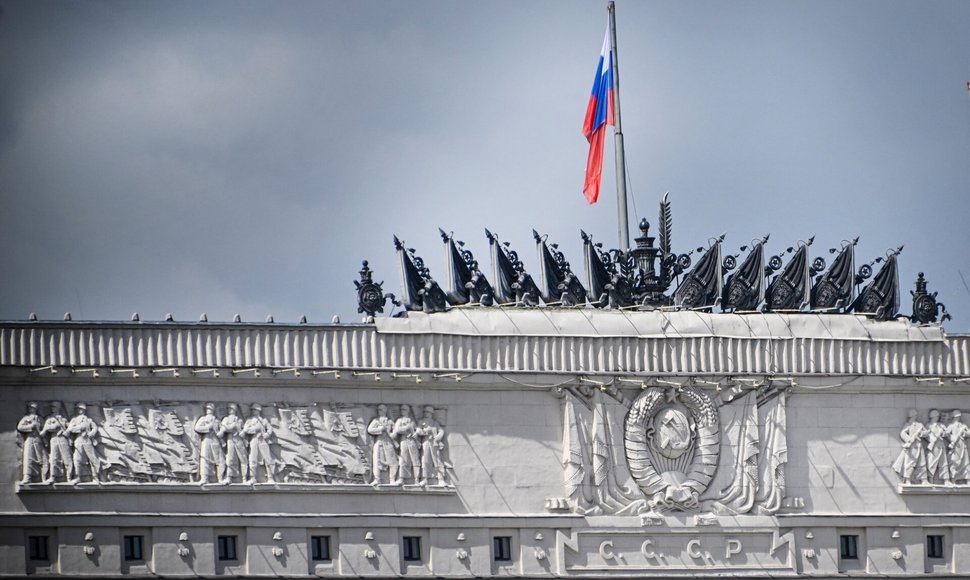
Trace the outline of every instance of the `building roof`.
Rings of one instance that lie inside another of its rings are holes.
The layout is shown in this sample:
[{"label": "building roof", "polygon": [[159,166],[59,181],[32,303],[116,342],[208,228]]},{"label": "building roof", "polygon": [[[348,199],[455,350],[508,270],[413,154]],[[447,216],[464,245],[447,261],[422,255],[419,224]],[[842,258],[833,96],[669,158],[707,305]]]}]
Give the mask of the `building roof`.
[{"label": "building roof", "polygon": [[813,374],[970,377],[970,336],[947,336],[938,325],[917,325],[905,320],[877,321],[854,315],[756,313],[752,314],[567,309],[481,308],[472,307],[431,314],[411,312],[405,318],[380,318],[373,324],[292,325],[259,323],[97,322],[0,322],[0,367],[145,367],[314,369],[411,372],[510,372],[642,375],[796,375]]}]

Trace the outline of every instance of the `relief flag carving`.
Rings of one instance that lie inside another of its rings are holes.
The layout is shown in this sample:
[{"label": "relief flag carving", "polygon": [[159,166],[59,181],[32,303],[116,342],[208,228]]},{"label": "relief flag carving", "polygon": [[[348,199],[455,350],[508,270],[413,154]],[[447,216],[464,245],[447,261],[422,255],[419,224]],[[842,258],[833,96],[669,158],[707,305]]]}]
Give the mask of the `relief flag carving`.
[{"label": "relief flag carving", "polygon": [[557,392],[564,402],[563,464],[566,496],[565,501],[574,512],[589,515],[597,515],[605,513],[635,513],[644,503],[646,499],[634,480],[622,455],[623,425],[622,418],[627,408],[626,404],[598,390],[563,388]]}]

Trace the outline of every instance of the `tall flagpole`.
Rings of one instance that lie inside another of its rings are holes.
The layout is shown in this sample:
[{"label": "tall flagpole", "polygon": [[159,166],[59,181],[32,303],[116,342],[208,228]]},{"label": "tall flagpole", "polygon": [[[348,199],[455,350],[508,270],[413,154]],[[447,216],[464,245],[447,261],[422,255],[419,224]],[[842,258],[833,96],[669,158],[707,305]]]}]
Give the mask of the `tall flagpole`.
[{"label": "tall flagpole", "polygon": [[616,180],[618,204],[619,238],[620,249],[624,251],[630,249],[627,204],[625,159],[620,110],[620,90],[618,68],[618,57],[615,15],[615,6],[612,0],[608,4],[608,8],[612,50],[613,95],[615,152],[616,160]]}]

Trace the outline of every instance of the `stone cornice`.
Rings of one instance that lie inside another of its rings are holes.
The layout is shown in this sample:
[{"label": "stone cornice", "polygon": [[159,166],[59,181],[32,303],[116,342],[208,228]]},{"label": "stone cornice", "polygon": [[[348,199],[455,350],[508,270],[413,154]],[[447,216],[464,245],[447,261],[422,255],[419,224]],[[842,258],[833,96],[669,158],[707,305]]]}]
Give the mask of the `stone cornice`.
[{"label": "stone cornice", "polygon": [[[543,322],[527,311],[477,313],[467,312],[415,316],[403,321],[382,319],[379,325],[355,324],[316,325],[177,323],[0,322],[0,367],[137,368],[327,369],[473,373],[486,372],[570,373],[645,375],[868,375],[960,378],[970,376],[970,336],[945,336],[938,327],[915,326],[903,320],[880,323],[845,315],[700,315],[696,313],[637,313],[563,312]],[[579,324],[586,324],[590,332],[575,331]],[[507,330],[510,322],[519,326],[517,333]]]}]

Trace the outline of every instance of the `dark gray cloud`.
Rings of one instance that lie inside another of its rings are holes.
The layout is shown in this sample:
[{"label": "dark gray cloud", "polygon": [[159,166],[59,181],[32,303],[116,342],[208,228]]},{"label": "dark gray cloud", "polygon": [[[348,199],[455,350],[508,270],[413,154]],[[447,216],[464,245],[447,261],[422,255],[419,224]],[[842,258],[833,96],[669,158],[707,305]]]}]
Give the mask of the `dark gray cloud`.
[{"label": "dark gray cloud", "polygon": [[[485,261],[484,226],[498,232],[534,265],[531,228],[550,234],[575,264],[581,263],[579,228],[614,246],[616,227],[612,166],[606,168],[601,202],[590,208],[579,193],[587,149],[579,129],[606,17],[602,2],[240,3],[0,2],[0,264],[7,276],[0,288],[0,318],[60,317],[65,310],[90,319],[161,318],[166,311],[188,320],[206,311],[211,319],[264,318],[356,319],[352,280],[365,257],[393,291],[398,277],[390,235],[398,234],[440,271],[439,226],[455,231]],[[903,296],[920,270],[955,314],[950,331],[970,331],[970,296],[958,272],[970,277],[970,97],[967,93],[970,7],[966,2],[753,2],[620,3],[618,26],[625,138],[637,214],[653,221],[657,200],[668,189],[675,207],[675,245],[685,250],[725,231],[730,249],[770,231],[773,251],[815,234],[818,251],[860,234],[859,261],[900,244]]]}]

